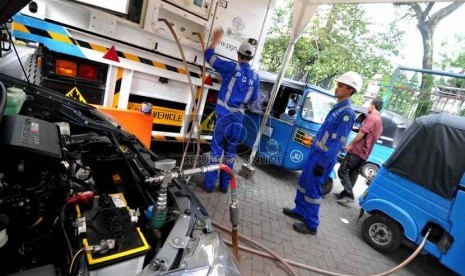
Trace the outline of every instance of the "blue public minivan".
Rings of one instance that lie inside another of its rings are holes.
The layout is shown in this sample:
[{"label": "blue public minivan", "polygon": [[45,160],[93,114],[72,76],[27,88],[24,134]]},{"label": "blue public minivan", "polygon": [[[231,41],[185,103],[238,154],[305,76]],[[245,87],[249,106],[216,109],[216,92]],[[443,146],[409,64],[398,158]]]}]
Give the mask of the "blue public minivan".
[{"label": "blue public minivan", "polygon": [[[262,135],[257,153],[257,157],[265,162],[290,170],[301,170],[308,156],[310,146],[315,136],[326,116],[337,101],[331,92],[320,87],[299,82],[288,79],[284,79],[278,91],[272,110],[270,118],[267,122],[265,130]],[[243,123],[243,144],[250,148],[253,146],[261,124],[266,106],[266,100],[270,97],[271,91],[276,80],[276,75],[259,70],[260,82],[260,91],[262,102],[246,110],[246,118]],[[328,179],[323,188],[323,194],[328,194],[332,187],[332,179]],[[336,174],[332,171],[331,178],[336,178]]]},{"label": "blue public minivan", "polygon": [[361,208],[371,214],[363,223],[362,230],[365,241],[374,248],[382,252],[390,252],[396,250],[404,240],[418,245],[427,231],[431,229],[428,239],[424,248],[428,253],[438,258],[440,262],[461,275],[465,275],[465,137],[465,118],[448,114],[436,114],[418,118],[406,132],[402,140],[392,155],[380,170],[365,193],[359,200]]}]

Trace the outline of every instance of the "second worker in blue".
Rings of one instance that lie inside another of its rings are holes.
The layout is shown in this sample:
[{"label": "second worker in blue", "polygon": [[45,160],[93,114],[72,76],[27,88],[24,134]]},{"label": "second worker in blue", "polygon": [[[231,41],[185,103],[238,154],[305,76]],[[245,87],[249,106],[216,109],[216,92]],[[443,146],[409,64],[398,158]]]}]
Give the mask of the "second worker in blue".
[{"label": "second worker in blue", "polygon": [[358,73],[350,71],[343,74],[336,80],[335,96],[338,102],[331,109],[317,133],[311,146],[308,158],[299,179],[295,200],[296,207],[283,209],[284,214],[302,221],[293,224],[293,229],[300,233],[315,235],[319,224],[319,211],[322,194],[321,186],[327,180],[337,161],[337,154],[344,148],[355,119],[355,113],[351,107],[350,97],[361,89],[362,85],[362,78]]}]

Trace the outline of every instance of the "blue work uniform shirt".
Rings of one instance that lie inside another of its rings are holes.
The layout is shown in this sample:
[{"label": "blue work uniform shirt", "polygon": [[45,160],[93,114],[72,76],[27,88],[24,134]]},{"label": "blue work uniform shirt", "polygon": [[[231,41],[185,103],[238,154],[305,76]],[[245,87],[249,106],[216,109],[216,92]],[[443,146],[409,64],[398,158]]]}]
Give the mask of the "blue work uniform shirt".
[{"label": "blue work uniform shirt", "polygon": [[333,107],[326,117],[317,134],[312,145],[312,149],[320,152],[322,157],[318,164],[325,168],[336,159],[338,154],[343,148],[347,142],[347,138],[351,130],[355,120],[355,113],[351,107],[350,108],[351,103],[348,99],[334,105]]},{"label": "blue work uniform shirt", "polygon": [[208,62],[222,77],[222,82],[218,97],[215,111],[218,116],[221,116],[232,113],[237,113],[239,117],[243,119],[244,107],[258,99],[259,79],[258,75],[251,69],[250,64],[246,62],[236,63],[237,62],[222,59],[215,55],[214,49],[210,48],[205,51],[205,58]]}]

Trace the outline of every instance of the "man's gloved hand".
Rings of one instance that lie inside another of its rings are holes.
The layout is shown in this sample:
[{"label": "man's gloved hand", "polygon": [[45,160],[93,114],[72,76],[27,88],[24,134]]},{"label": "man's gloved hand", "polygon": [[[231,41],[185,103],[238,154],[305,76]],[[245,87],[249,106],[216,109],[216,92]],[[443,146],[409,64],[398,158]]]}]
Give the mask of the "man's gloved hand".
[{"label": "man's gloved hand", "polygon": [[320,166],[321,165],[317,165],[313,168],[313,172],[314,176],[315,176],[319,177],[323,175],[325,170],[324,167]]}]

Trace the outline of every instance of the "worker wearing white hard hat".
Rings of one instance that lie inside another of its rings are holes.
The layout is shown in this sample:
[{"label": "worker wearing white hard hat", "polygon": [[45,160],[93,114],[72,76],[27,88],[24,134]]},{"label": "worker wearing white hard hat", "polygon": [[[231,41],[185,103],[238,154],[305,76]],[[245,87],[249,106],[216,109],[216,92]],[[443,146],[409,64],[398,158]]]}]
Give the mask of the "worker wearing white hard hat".
[{"label": "worker wearing white hard hat", "polygon": [[343,74],[338,78],[335,80],[336,86],[338,82],[339,83],[347,85],[352,88],[353,88],[353,93],[359,92],[361,90],[363,81],[362,77],[357,73],[352,71],[350,71]]},{"label": "worker wearing white hard hat", "polygon": [[[215,49],[221,39],[223,34],[221,30],[216,30],[213,34],[213,39],[209,47],[205,53],[205,58],[208,62],[222,77],[222,82],[216,104],[215,113],[216,117],[211,146],[211,157],[210,164],[219,164],[223,155],[226,163],[232,170],[233,168],[237,145],[240,143],[240,137],[242,130],[242,122],[244,118],[244,107],[258,99],[259,77],[251,68],[249,62],[253,58],[255,50],[252,44],[247,41],[242,43],[237,51],[238,58],[237,62],[222,59],[215,54]],[[206,172],[203,185],[203,189],[211,193],[215,187],[215,183],[218,177],[217,172]],[[230,184],[230,176],[222,171],[220,175],[219,187],[221,192],[226,193]]]},{"label": "worker wearing white hard hat", "polygon": [[341,75],[336,81],[335,96],[339,102],[331,109],[316,135],[311,146],[308,158],[305,164],[298,182],[298,186],[295,199],[295,208],[283,208],[284,214],[302,221],[293,225],[293,229],[299,233],[315,235],[319,224],[319,210],[322,196],[321,185],[327,180],[337,161],[337,155],[344,147],[355,120],[355,113],[351,107],[350,97],[357,92],[361,90],[362,84],[362,78],[358,73],[352,72],[348,72]]}]

